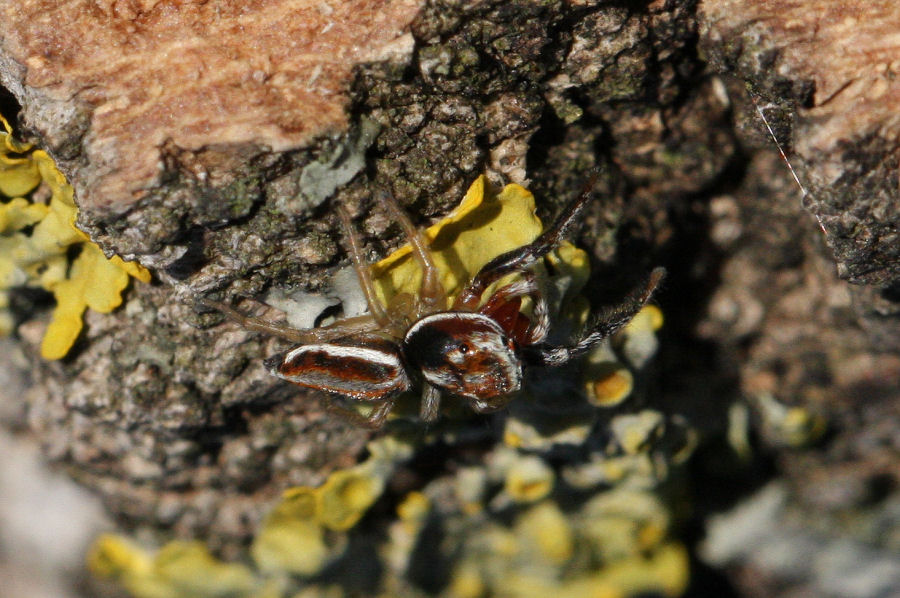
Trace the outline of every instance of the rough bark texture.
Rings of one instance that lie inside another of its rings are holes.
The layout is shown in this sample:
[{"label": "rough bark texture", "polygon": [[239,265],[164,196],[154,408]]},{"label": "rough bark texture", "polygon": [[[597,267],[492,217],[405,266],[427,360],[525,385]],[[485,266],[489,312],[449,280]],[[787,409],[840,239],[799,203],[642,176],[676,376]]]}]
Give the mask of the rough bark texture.
[{"label": "rough bark texture", "polygon": [[[266,1],[247,6],[245,2],[75,2],[36,1],[10,4],[4,10],[4,84],[22,98],[24,117],[78,189],[83,224],[121,253],[152,253],[181,235],[186,224],[202,225],[246,215],[263,190],[259,170],[275,168],[277,159],[330,133],[339,133],[348,127],[348,85],[353,67],[361,62],[410,57],[413,43],[407,29],[419,6],[413,1],[294,2]],[[200,210],[190,198],[204,193],[227,199]],[[148,226],[151,213],[166,207],[157,226]]]},{"label": "rough bark texture", "polygon": [[[323,202],[342,201],[358,216],[374,252],[382,255],[398,235],[367,199],[374,185],[388,186],[421,224],[454,204],[476,174],[531,184],[544,217],[579,188],[592,168],[601,168],[600,203],[590,211],[580,243],[594,252],[593,301],[613,300],[652,265],[665,264],[671,272],[661,302],[669,320],[661,349],[658,402],[713,436],[722,435],[729,403],[763,393],[830,415],[833,431],[817,449],[794,453],[770,441],[773,460],[808,513],[807,526],[850,510],[869,522],[898,525],[888,506],[896,499],[900,445],[900,340],[898,205],[898,99],[895,3],[655,2],[627,5],[598,2],[374,2],[297,5],[273,0],[254,10],[223,1],[130,3],[25,2],[7,7],[0,28],[0,80],[22,103],[22,125],[59,160],[77,189],[84,227],[107,249],[137,256],[154,269],[159,284],[136,287],[117,316],[92,316],[78,349],[65,363],[33,363],[36,385],[29,395],[28,423],[60,461],[125,519],[230,542],[246,538],[278,491],[291,484],[317,484],[329,470],[354,462],[369,434],[326,415],[315,402],[267,376],[260,361],[283,343],[215,324],[216,316],[198,315],[184,298],[195,291],[254,296],[273,287],[321,289],[341,260],[336,223]],[[766,110],[810,193],[805,202],[766,138],[742,79]],[[843,531],[879,549],[899,549],[900,539],[863,526]],[[38,342],[42,325],[32,321],[18,331],[28,346]],[[792,591],[777,575],[763,596]],[[698,479],[698,488],[717,487],[728,475]],[[734,580],[752,594],[746,569]],[[699,500],[701,512],[722,504]]]},{"label": "rough bark texture", "polygon": [[900,130],[900,84],[897,80],[899,44],[895,28],[900,19],[900,6],[890,1],[865,3],[825,2],[814,6],[805,2],[712,2],[704,2],[701,9],[706,46],[715,65],[732,70],[751,83],[754,93],[777,103],[775,121],[787,120],[787,133],[810,194],[808,207],[820,223],[835,254],[842,279],[886,287],[900,279],[900,234],[897,230],[900,213],[897,203],[899,154],[896,141]]},{"label": "rough bark texture", "polygon": [[[167,42],[130,64],[144,77],[168,75],[166,64],[182,58],[170,50],[221,26],[214,3],[195,6],[163,2],[127,13],[95,11],[71,20],[79,27],[66,35],[48,26],[46,14],[79,14],[80,3],[22,4],[7,9],[4,25],[3,81],[22,103],[22,124],[59,159],[77,188],[84,226],[108,249],[139,254],[161,283],[136,288],[119,319],[88,319],[88,331],[70,360],[36,366],[37,388],[29,406],[29,421],[51,447],[50,455],[69,464],[75,476],[102,493],[115,511],[133,521],[167,525],[183,536],[202,532],[225,539],[243,538],[266,510],[258,505],[288,485],[320,483],[324,474],[355,459],[369,434],[323,414],[316,404],[265,374],[260,360],[280,343],[230,329],[197,330],[219,319],[195,313],[189,293],[217,288],[252,296],[273,286],[315,289],[328,280],[339,257],[337,224],[320,204],[360,171],[424,215],[436,214],[457,202],[473,177],[487,169],[498,180],[533,181],[545,216],[577,191],[595,165],[606,169],[600,190],[623,189],[625,178],[611,165],[618,160],[646,199],[627,208],[617,192],[591,220],[591,230],[613,229],[627,209],[641,226],[627,241],[637,250],[620,257],[610,234],[595,244],[613,273],[604,291],[613,299],[658,261],[650,249],[667,224],[653,221],[657,191],[672,198],[703,187],[721,170],[733,149],[719,124],[726,108],[708,85],[691,88],[694,36],[691,6],[656,4],[639,9],[526,2],[422,5],[409,28],[392,19],[398,29],[388,39],[412,35],[416,47],[389,61],[356,65],[352,84],[332,79],[323,87],[349,95],[324,95],[321,103],[349,106],[343,123],[355,123],[340,134],[337,118],[318,131],[301,116],[291,144],[270,138],[284,121],[276,102],[249,116],[241,103],[217,121],[224,136],[233,117],[254,141],[149,143],[149,148],[104,120],[138,108],[125,90],[100,97],[96,81],[85,83],[61,75],[34,80],[35,72],[81,71],[87,58],[120,89],[137,73],[104,67],[133,34],[141,41],[148,26]],[[272,79],[254,80],[259,56],[274,53],[294,61],[293,51],[281,47],[309,14],[302,11],[288,18],[284,33],[232,43],[252,50],[254,59],[228,61],[228,81],[266,88]],[[154,178],[141,168],[132,177],[93,158],[98,137],[120,162],[160,160]],[[335,197],[359,213],[372,185],[358,177]],[[235,37],[244,21],[252,32],[275,5],[248,12],[228,12]],[[139,113],[200,118],[190,105],[174,112],[146,97]],[[389,223],[375,210],[363,225],[366,233],[382,236]],[[187,87],[192,98],[230,87],[227,82],[212,76],[215,89]],[[281,96],[295,110],[309,109],[311,122],[323,122],[318,108]],[[49,50],[68,44],[77,47],[84,36],[89,56]],[[36,342],[42,326],[35,322],[20,327],[21,337]],[[182,93],[159,84],[159,102],[177,102]],[[658,143],[668,136],[690,139],[691,147],[674,144],[664,152]],[[362,33],[345,32],[341,40],[354,48],[369,29]],[[120,190],[153,187],[128,202]],[[376,57],[338,49],[324,57]],[[94,103],[79,100],[79,85],[87,86]],[[620,137],[613,155],[605,145],[610,134]],[[306,86],[312,70],[299,77]]]},{"label": "rough bark texture", "polygon": [[[714,198],[710,204],[710,238],[722,251],[716,271],[721,280],[698,331],[727,352],[747,397],[767,393],[819,409],[831,417],[830,436],[813,450],[776,452],[775,466],[787,483],[789,499],[770,511],[754,532],[740,531],[740,514],[729,521],[742,548],[721,551],[711,560],[733,566],[733,579],[744,595],[891,595],[896,589],[897,578],[876,572],[885,562],[895,569],[900,525],[895,513],[900,472],[900,396],[896,382],[900,377],[900,322],[896,289],[900,280],[900,197],[898,193],[900,84],[896,80],[900,10],[895,3],[706,1],[699,6],[701,47],[714,68],[744,80],[730,85],[735,104],[735,121],[743,146],[750,151],[770,143],[756,108],[763,110],[788,152],[808,195],[799,194],[776,157],[757,155],[747,164],[741,189]],[[775,563],[764,556],[782,541],[787,554],[804,556]],[[826,258],[828,246],[838,268]],[[767,502],[766,494],[759,495],[758,506]]]}]

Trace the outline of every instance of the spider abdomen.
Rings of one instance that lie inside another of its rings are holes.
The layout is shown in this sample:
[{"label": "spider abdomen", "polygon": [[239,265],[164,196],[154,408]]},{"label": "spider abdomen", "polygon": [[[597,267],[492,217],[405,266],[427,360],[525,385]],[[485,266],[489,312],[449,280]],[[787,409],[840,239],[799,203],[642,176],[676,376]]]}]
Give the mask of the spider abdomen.
[{"label": "spider abdomen", "polygon": [[424,379],[430,384],[444,391],[476,401],[508,395],[520,389],[522,380],[522,365],[518,356],[515,343],[498,323],[486,315],[472,312],[451,311],[432,314],[419,319],[408,331],[403,342],[403,351],[408,363],[421,372]]},{"label": "spider abdomen", "polygon": [[316,343],[300,345],[285,353],[266,360],[266,364],[272,374],[303,387],[323,390],[361,400],[381,400],[408,390],[412,387],[404,366],[400,348],[397,343],[379,335],[364,334],[324,343]]}]

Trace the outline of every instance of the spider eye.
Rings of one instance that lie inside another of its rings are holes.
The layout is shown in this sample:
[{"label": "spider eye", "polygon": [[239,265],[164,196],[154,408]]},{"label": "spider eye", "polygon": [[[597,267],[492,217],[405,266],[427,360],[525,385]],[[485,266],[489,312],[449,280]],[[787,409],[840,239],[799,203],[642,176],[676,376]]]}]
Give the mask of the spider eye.
[{"label": "spider eye", "polygon": [[464,342],[460,342],[457,347],[458,351],[463,354],[467,354],[468,353],[470,348],[468,344]]}]

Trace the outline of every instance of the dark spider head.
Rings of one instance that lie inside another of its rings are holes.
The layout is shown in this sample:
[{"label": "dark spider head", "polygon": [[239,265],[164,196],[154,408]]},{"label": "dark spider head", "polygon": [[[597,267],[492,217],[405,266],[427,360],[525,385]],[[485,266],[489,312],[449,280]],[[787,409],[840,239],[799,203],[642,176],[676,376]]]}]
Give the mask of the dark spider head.
[{"label": "dark spider head", "polygon": [[469,399],[477,411],[488,410],[495,402],[490,399],[503,397],[520,389],[522,378],[522,368],[515,344],[498,323],[483,314],[467,312],[441,312],[421,318],[408,331],[403,342],[403,350],[407,363],[419,371],[427,382],[443,391]]}]

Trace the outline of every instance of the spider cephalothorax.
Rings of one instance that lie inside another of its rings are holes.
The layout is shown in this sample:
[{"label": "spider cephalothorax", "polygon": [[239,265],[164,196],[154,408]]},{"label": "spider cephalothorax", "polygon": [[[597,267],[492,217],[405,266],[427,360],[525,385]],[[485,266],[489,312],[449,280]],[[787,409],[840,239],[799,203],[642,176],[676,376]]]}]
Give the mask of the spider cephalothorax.
[{"label": "spider cephalothorax", "polygon": [[[431,422],[438,417],[440,397],[445,394],[462,398],[479,414],[503,408],[522,385],[524,368],[531,365],[558,366],[585,352],[624,326],[647,302],[665,273],[661,267],[654,270],[646,283],[618,305],[595,319],[576,342],[562,346],[545,342],[549,328],[548,308],[530,268],[561,242],[590,198],[589,185],[535,241],[497,256],[476,272],[448,307],[448,298],[424,239],[393,198],[383,192],[376,195],[379,202],[402,227],[423,276],[417,296],[401,295],[385,308],[376,297],[372,274],[362,257],[361,245],[344,206],[336,206],[343,225],[346,246],[367,301],[369,313],[319,328],[299,330],[245,316],[223,304],[204,299],[200,302],[219,310],[249,329],[266,332],[300,344],[265,361],[271,373],[297,385],[375,404],[367,418],[348,411],[347,415],[362,425],[380,427],[400,394],[420,387],[422,394],[421,419]],[[519,274],[518,280],[500,287],[487,298],[483,294],[495,282],[511,274]],[[520,314],[522,297],[530,297],[533,304],[530,320]]]}]

